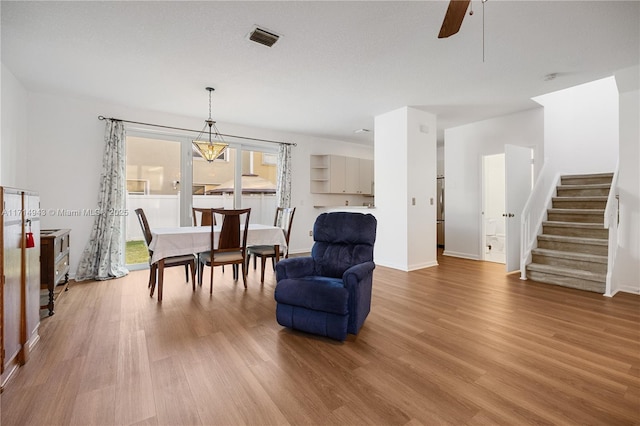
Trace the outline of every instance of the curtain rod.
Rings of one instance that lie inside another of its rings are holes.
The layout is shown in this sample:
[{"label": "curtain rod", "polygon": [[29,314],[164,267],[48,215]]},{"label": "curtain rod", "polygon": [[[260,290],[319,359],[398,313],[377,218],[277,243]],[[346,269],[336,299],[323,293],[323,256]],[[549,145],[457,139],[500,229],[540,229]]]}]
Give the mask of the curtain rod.
[{"label": "curtain rod", "polygon": [[[163,128],[167,129],[184,131],[196,133],[201,133],[201,131],[197,130],[182,128],[156,124],[133,121],[109,117],[105,117],[101,115],[97,117],[100,120],[109,120],[118,121],[126,123],[136,124],[155,127]],[[297,146],[297,143],[277,141],[239,136],[227,134],[217,133],[219,136],[226,137],[237,138],[246,140],[263,142],[288,145]]]}]

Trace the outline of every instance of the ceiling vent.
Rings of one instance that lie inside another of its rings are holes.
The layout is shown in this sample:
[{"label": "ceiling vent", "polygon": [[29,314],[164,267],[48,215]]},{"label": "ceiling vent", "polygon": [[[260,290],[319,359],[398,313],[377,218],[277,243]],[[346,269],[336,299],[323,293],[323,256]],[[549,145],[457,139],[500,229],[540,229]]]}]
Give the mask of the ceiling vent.
[{"label": "ceiling vent", "polygon": [[249,35],[249,40],[263,45],[268,47],[272,47],[278,40],[280,36],[278,35],[260,28],[256,27]]}]

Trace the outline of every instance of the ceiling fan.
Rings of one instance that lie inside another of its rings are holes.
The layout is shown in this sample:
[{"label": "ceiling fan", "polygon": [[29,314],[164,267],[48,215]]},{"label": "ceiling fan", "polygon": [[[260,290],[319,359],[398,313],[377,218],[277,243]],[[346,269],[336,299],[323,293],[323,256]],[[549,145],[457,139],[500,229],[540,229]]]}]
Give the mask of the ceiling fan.
[{"label": "ceiling fan", "polygon": [[[459,31],[469,5],[471,0],[450,0],[442,25],[439,33],[438,38],[446,38],[455,34]],[[472,10],[469,14],[473,14]]]}]

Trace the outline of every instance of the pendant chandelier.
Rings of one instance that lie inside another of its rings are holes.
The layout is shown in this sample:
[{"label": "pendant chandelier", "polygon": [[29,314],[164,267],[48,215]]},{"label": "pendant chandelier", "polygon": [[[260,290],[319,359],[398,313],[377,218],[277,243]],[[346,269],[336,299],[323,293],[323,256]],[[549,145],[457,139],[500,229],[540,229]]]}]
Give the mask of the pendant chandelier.
[{"label": "pendant chandelier", "polygon": [[[205,121],[205,125],[197,137],[192,143],[200,155],[209,162],[212,162],[221,155],[228,146],[224,141],[213,120],[211,114],[211,94],[215,89],[211,87],[206,87],[206,89],[209,93],[209,117]],[[206,137],[208,134],[208,140]]]}]

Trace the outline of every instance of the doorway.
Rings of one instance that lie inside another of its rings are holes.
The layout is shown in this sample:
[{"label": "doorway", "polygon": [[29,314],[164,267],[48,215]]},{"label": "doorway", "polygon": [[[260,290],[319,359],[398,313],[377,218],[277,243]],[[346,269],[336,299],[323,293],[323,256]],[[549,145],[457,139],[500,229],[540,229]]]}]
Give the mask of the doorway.
[{"label": "doorway", "polygon": [[504,263],[507,272],[517,271],[520,267],[520,235],[521,215],[532,188],[533,180],[533,148],[505,144],[505,153],[483,156],[482,161],[482,225],[481,251],[483,260]]}]

